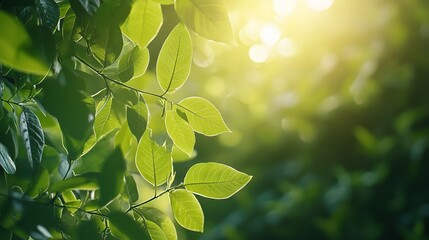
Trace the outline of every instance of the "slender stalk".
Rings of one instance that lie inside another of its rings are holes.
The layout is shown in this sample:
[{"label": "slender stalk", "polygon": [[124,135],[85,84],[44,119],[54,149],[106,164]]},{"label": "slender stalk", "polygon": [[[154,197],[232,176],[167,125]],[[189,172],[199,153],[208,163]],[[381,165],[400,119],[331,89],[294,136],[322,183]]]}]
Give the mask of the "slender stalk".
[{"label": "slender stalk", "polygon": [[169,188],[165,190],[159,194],[152,197],[151,198],[144,201],[135,205],[130,206],[126,212],[124,213],[127,213],[132,210],[143,205],[148,203],[164,195],[165,194],[170,192],[176,189],[184,186],[183,184],[179,184],[179,185],[172,187]]}]

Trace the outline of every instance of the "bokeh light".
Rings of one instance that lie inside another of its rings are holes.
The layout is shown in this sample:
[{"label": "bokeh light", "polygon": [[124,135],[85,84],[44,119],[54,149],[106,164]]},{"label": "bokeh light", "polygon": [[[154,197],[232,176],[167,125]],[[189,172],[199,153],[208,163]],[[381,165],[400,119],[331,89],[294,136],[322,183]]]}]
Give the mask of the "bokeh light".
[{"label": "bokeh light", "polygon": [[307,5],[308,3],[309,7],[315,11],[324,11],[328,9],[332,6],[333,2],[333,0],[307,0]]}]

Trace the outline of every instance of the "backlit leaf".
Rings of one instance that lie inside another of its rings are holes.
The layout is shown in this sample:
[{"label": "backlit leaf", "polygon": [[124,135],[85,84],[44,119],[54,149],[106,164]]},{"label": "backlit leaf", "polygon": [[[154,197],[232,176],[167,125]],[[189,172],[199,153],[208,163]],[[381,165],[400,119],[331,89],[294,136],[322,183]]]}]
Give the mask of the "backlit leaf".
[{"label": "backlit leaf", "polygon": [[158,81],[162,89],[166,92],[173,92],[184,84],[188,77],[190,72],[192,59],[192,45],[189,33],[185,26],[179,23],[171,32],[165,41],[160,51],[156,66],[156,70]]},{"label": "backlit leaf", "polygon": [[117,26],[112,26],[109,28],[97,29],[94,37],[90,40],[91,45],[91,49],[95,56],[104,67],[111,65],[119,56],[122,50],[123,42],[121,30]]},{"label": "backlit leaf", "polygon": [[40,164],[42,157],[43,151],[43,147],[45,143],[44,134],[40,122],[38,118],[29,108],[23,107],[22,110],[23,110],[20,117],[20,126],[21,132],[24,142],[25,147],[27,152],[27,156],[31,167],[36,168]]},{"label": "backlit leaf", "polygon": [[82,190],[96,190],[99,188],[98,183],[99,174],[97,173],[88,173],[66,179],[65,180],[57,182],[53,184],[49,187],[49,191],[52,192],[60,192],[66,190],[71,190],[75,189]]},{"label": "backlit leaf", "polygon": [[171,220],[167,214],[158,209],[150,207],[141,207],[143,208],[139,208],[139,210],[145,218],[145,219],[149,220],[159,226],[162,231],[168,240],[177,240],[177,235],[176,230],[174,224]]},{"label": "backlit leaf", "polygon": [[159,186],[166,182],[172,170],[172,166],[171,153],[168,152],[165,146],[159,146],[156,142],[151,139],[151,130],[147,129],[141,138],[138,144],[136,156],[135,160],[137,168],[141,175],[150,183],[155,186]]},{"label": "backlit leaf", "polygon": [[6,173],[10,174],[14,174],[16,170],[16,168],[15,164],[11,158],[5,146],[1,143],[0,144],[0,165],[2,166]]},{"label": "backlit leaf", "polygon": [[180,189],[174,191],[170,193],[170,200],[174,216],[177,222],[183,227],[190,230],[199,232],[203,232],[204,222],[204,217],[202,209],[198,201],[194,195],[190,192],[184,189]]},{"label": "backlit leaf", "polygon": [[7,29],[7,31],[0,31],[0,62],[6,66],[10,67],[23,72],[40,75],[45,75],[49,70],[49,64],[44,61],[34,50],[35,47],[29,35],[22,24],[14,17],[0,10],[0,29]]},{"label": "backlit leaf", "polygon": [[150,236],[152,240],[168,240],[168,239],[165,235],[161,228],[158,225],[151,221],[147,220],[146,219],[145,223]]},{"label": "backlit leaf", "polygon": [[230,132],[229,128],[226,125],[221,115],[214,105],[208,101],[202,98],[198,97],[190,97],[183,100],[179,103],[179,109],[184,111],[187,117],[189,123],[194,130],[199,133],[203,134],[207,136],[214,136],[226,132]]},{"label": "backlit leaf", "polygon": [[139,102],[131,107],[127,107],[127,119],[129,128],[133,135],[139,140],[143,134],[146,130],[148,122],[149,116],[149,111],[147,106],[145,102],[143,101],[139,101]]},{"label": "backlit leaf", "polygon": [[226,7],[223,2],[223,0],[175,0],[175,9],[182,22],[184,22],[186,26],[198,34],[206,38],[216,41],[226,43],[234,43],[234,38]]},{"label": "backlit leaf", "polygon": [[173,141],[175,145],[189,156],[193,155],[192,154],[195,143],[195,135],[193,130],[189,124],[183,118],[179,116],[175,110],[171,110],[166,112],[165,119],[165,124],[167,132],[170,137]]},{"label": "backlit leaf", "polygon": [[192,166],[185,175],[184,183],[187,190],[202,196],[215,199],[224,199],[230,197],[245,186],[250,181],[252,177],[244,173],[238,171],[226,165],[218,163],[213,163],[199,163]]},{"label": "backlit leaf", "polygon": [[99,139],[115,129],[119,129],[120,128],[120,124],[117,118],[113,115],[112,104],[112,97],[109,97],[101,101],[97,107],[97,112],[95,117],[94,126],[94,131],[97,139]]},{"label": "backlit leaf", "polygon": [[139,45],[141,49],[146,48],[149,44],[156,36],[163,22],[163,18],[160,4],[154,1],[150,0],[136,0],[133,4],[130,13],[128,17],[124,23],[121,27],[124,34],[135,43]]}]

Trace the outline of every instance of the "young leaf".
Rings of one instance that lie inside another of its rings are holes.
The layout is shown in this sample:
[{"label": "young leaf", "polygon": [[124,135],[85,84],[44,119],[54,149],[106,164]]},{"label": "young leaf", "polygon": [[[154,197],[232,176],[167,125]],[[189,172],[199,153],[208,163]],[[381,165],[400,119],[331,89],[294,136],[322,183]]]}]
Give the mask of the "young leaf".
[{"label": "young leaf", "polygon": [[4,64],[4,65],[26,73],[41,75],[45,75],[49,70],[49,64],[45,62],[43,58],[42,58],[32,50],[33,46],[32,40],[22,24],[14,17],[0,10],[0,29],[7,29],[7,31],[0,31],[0,63]]},{"label": "young leaf", "polygon": [[27,153],[28,158],[31,167],[36,168],[41,161],[42,156],[43,152],[43,147],[45,143],[44,134],[40,122],[38,118],[29,108],[23,107],[22,110],[23,110],[20,117],[20,127],[22,135]]},{"label": "young leaf", "polygon": [[150,239],[147,230],[139,223],[132,218],[132,217],[121,212],[113,212],[109,214],[109,222],[110,222],[109,226],[113,235],[119,239],[127,240],[144,239]]},{"label": "young leaf", "polygon": [[194,132],[189,123],[179,116],[175,110],[166,111],[165,120],[165,124],[167,132],[170,137],[173,141],[175,145],[189,156],[193,155],[192,154],[195,143],[195,136]]},{"label": "young leaf", "polygon": [[124,34],[135,43],[139,45],[141,49],[146,48],[149,44],[156,36],[162,24],[163,18],[160,4],[155,2],[151,0],[136,0],[133,4],[130,13],[128,17],[124,23],[121,28]]},{"label": "young leaf", "polygon": [[189,33],[185,26],[179,23],[171,32],[164,43],[160,51],[156,66],[156,70],[158,81],[161,87],[166,92],[173,92],[184,84],[188,77],[190,72],[192,59],[192,45]]},{"label": "young leaf", "polygon": [[158,225],[168,240],[177,240],[177,235],[175,227],[173,223],[169,217],[163,212],[158,209],[150,207],[143,207],[138,209],[140,210],[140,211],[145,218],[145,219],[150,221]]},{"label": "young leaf", "polygon": [[110,156],[106,160],[101,170],[100,177],[99,175],[100,196],[99,203],[101,207],[107,204],[113,199],[118,196],[122,189],[124,185],[124,176],[126,168],[124,160],[120,149],[116,148]]},{"label": "young leaf", "polygon": [[150,183],[155,186],[159,186],[166,182],[172,170],[172,164],[171,155],[164,146],[159,146],[156,142],[151,139],[151,130],[146,130],[140,140],[138,144],[136,156],[135,160],[137,168],[141,175]]},{"label": "young leaf", "polygon": [[202,209],[198,201],[194,195],[190,192],[184,189],[180,189],[174,191],[170,193],[170,200],[173,213],[176,220],[181,226],[192,231],[203,232],[204,222],[204,217]]},{"label": "young leaf", "polygon": [[59,19],[60,15],[60,11],[58,6],[54,0],[36,0],[36,9],[43,26],[47,27],[50,31],[52,33],[54,32],[57,26]]},{"label": "young leaf", "polygon": [[99,188],[98,183],[99,173],[86,173],[81,175],[65,179],[65,180],[57,182],[53,184],[49,187],[49,191],[52,192],[61,192],[67,190],[73,189],[86,190],[96,190]]},{"label": "young leaf", "polygon": [[14,174],[16,170],[16,168],[15,164],[11,158],[5,146],[1,143],[0,144],[0,165],[2,166],[6,173],[10,174]]},{"label": "young leaf", "polygon": [[228,12],[222,0],[175,0],[175,9],[182,22],[184,22],[186,26],[198,34],[214,41],[226,43],[234,43],[234,37],[228,16]]},{"label": "young leaf", "polygon": [[131,107],[127,107],[127,120],[129,128],[132,133],[137,139],[139,141],[141,137],[146,130],[148,122],[149,115],[149,111],[147,106],[144,101],[140,101],[135,105],[134,105],[130,108]]},{"label": "young leaf", "polygon": [[179,107],[184,111],[187,117],[189,123],[194,130],[199,133],[203,134],[207,136],[213,136],[218,135],[225,132],[230,132],[229,128],[226,125],[223,120],[221,115],[214,105],[208,101],[202,98],[198,97],[190,97],[183,100],[179,103]]},{"label": "young leaf", "polygon": [[109,97],[100,102],[97,108],[97,112],[95,117],[94,126],[94,131],[97,139],[99,139],[115,129],[116,129],[120,128],[120,124],[116,117],[113,115],[112,110],[112,99],[113,98]]},{"label": "young leaf", "polygon": [[187,172],[184,180],[185,188],[194,193],[208,198],[217,199],[223,199],[228,198],[244,187],[251,179],[253,177],[238,171],[229,166],[217,163],[199,163],[192,166]]},{"label": "young leaf", "polygon": [[168,239],[165,235],[161,228],[158,225],[151,221],[147,220],[146,219],[145,223],[149,234],[152,240],[168,240]]},{"label": "young leaf", "polygon": [[98,29],[96,30],[95,35],[91,40],[91,49],[95,56],[104,67],[106,67],[112,64],[119,57],[122,50],[123,42],[121,30],[116,26],[111,26],[110,28]]}]

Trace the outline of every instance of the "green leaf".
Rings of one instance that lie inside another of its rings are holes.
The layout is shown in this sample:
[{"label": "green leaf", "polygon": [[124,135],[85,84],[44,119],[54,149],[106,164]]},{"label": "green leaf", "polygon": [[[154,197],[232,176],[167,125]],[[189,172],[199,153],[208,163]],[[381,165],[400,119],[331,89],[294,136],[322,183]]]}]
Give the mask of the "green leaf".
[{"label": "green leaf", "polygon": [[146,131],[149,117],[149,111],[147,106],[144,101],[138,101],[140,102],[135,105],[134,105],[130,108],[131,107],[127,107],[127,120],[129,128],[132,133],[137,139],[139,141],[141,137],[144,133]]},{"label": "green leaf", "polygon": [[166,240],[168,239],[165,235],[161,228],[158,225],[151,221],[147,220],[146,219],[145,223],[150,236],[152,240]]},{"label": "green leaf", "polygon": [[139,198],[139,194],[137,186],[135,181],[132,175],[126,175],[126,187],[128,198],[130,203],[132,203],[136,202]]},{"label": "green leaf", "polygon": [[[177,235],[175,227],[168,215],[158,209],[150,207],[143,207],[138,209],[140,210],[140,211],[145,218],[145,219],[150,221],[156,224],[162,231],[168,240],[177,240]],[[150,228],[149,231],[150,233]]]},{"label": "green leaf", "polygon": [[94,55],[104,67],[111,65],[119,56],[122,50],[123,42],[121,30],[116,26],[112,26],[109,28],[97,29],[94,37],[90,41],[91,45],[90,47]]},{"label": "green leaf", "polygon": [[79,3],[85,10],[89,15],[93,16],[94,14],[100,6],[100,0],[74,0],[76,1],[80,2]]},{"label": "green leaf", "polygon": [[43,147],[45,143],[44,134],[39,120],[37,116],[27,107],[23,107],[22,110],[23,110],[20,117],[20,126],[21,132],[27,152],[28,159],[32,168],[37,168],[41,161],[43,152]]},{"label": "green leaf", "polygon": [[33,43],[29,35],[22,24],[14,17],[0,10],[0,29],[7,29],[7,31],[0,31],[0,62],[7,66],[23,72],[40,75],[45,75],[49,70],[49,64],[45,62],[43,58],[38,55],[34,50],[37,48]]},{"label": "green leaf", "polygon": [[189,156],[192,156],[193,150],[195,143],[195,135],[193,130],[189,124],[183,118],[179,116],[174,109],[166,112],[165,119],[165,124],[167,132],[170,137],[173,141],[176,146],[185,153]]},{"label": "green leaf", "polygon": [[124,176],[126,168],[124,160],[120,149],[116,148],[110,156],[106,160],[101,170],[99,179],[100,193],[100,197],[99,202],[101,206],[107,205],[110,201],[117,197],[122,190],[124,185]]},{"label": "green leaf", "polygon": [[41,166],[41,167],[38,168],[38,171],[33,180],[31,181],[26,194],[31,197],[34,198],[38,196],[40,194],[46,192],[49,186],[50,182],[50,177],[49,173],[46,169]]},{"label": "green leaf", "polygon": [[184,189],[180,189],[174,191],[170,193],[170,200],[174,216],[177,222],[183,227],[190,230],[199,232],[203,232],[204,222],[204,217],[202,209],[198,201],[194,195],[190,192]]},{"label": "green leaf", "polygon": [[146,48],[149,44],[155,37],[158,33],[163,21],[162,11],[160,4],[155,2],[151,0],[136,0],[133,4],[130,13],[128,17],[124,23],[121,28],[124,34],[135,43],[139,45],[142,49]]},{"label": "green leaf", "polygon": [[53,184],[49,187],[49,191],[52,192],[61,192],[67,190],[71,190],[75,189],[82,190],[95,190],[99,189],[98,183],[99,173],[86,173],[81,175],[65,179],[65,180],[57,182]]},{"label": "green leaf", "polygon": [[11,158],[5,146],[1,143],[0,144],[0,165],[2,166],[6,173],[10,174],[14,174],[16,170],[16,168],[15,164]]},{"label": "green leaf", "polygon": [[124,240],[150,239],[148,233],[144,227],[130,216],[125,214],[121,212],[113,212],[109,214],[110,229],[113,235],[119,239]]},{"label": "green leaf", "polygon": [[163,5],[170,5],[174,4],[174,0],[154,0],[157,2]]},{"label": "green leaf", "polygon": [[112,97],[107,97],[97,105],[97,112],[95,117],[94,126],[94,131],[97,139],[101,138],[110,132],[116,129],[120,129],[120,124],[117,118],[113,115],[112,102]]},{"label": "green leaf", "polygon": [[143,75],[148,67],[149,61],[149,52],[147,48],[142,49],[137,45],[133,50],[123,55],[118,64],[117,75],[121,81],[125,82],[133,78],[139,77]]},{"label": "green leaf", "polygon": [[96,23],[97,27],[101,27],[103,28],[111,26],[120,26],[125,20],[129,14],[131,9],[132,1],[130,0],[103,0],[100,6],[94,16],[94,19]]},{"label": "green leaf", "polygon": [[60,16],[60,10],[58,6],[54,0],[36,0],[36,9],[43,26],[47,27],[50,31],[52,33],[54,32],[57,26]]},{"label": "green leaf", "polygon": [[151,139],[151,129],[145,131],[138,144],[136,156],[135,160],[137,168],[141,175],[150,183],[155,186],[159,186],[166,182],[172,170],[172,166],[171,153],[167,151],[166,146],[159,146],[156,142]]},{"label": "green leaf", "polygon": [[190,72],[192,59],[192,45],[189,33],[185,26],[179,23],[172,31],[167,38],[160,51],[156,66],[156,69],[158,81],[161,87],[166,92],[173,92],[182,86],[188,78]]},{"label": "green leaf", "polygon": [[194,193],[208,198],[217,199],[223,199],[228,198],[233,195],[245,186],[253,177],[238,171],[233,168],[223,164],[209,162],[211,163],[199,163],[192,166],[187,172],[184,180],[185,188]]},{"label": "green leaf", "polygon": [[230,132],[229,128],[226,125],[221,115],[214,105],[208,101],[202,98],[198,97],[190,97],[181,101],[178,105],[185,113],[189,123],[194,130],[199,133],[203,134],[207,136],[213,136],[218,135],[225,132]]},{"label": "green leaf", "polygon": [[76,234],[75,239],[101,239],[101,236],[99,232],[99,227],[95,221],[93,217],[90,221],[83,220],[78,223],[76,230]]},{"label": "green leaf", "polygon": [[198,34],[214,41],[226,43],[233,43],[235,42],[230,22],[228,16],[228,11],[222,0],[175,0],[175,9],[182,22],[184,22],[186,26]]}]

